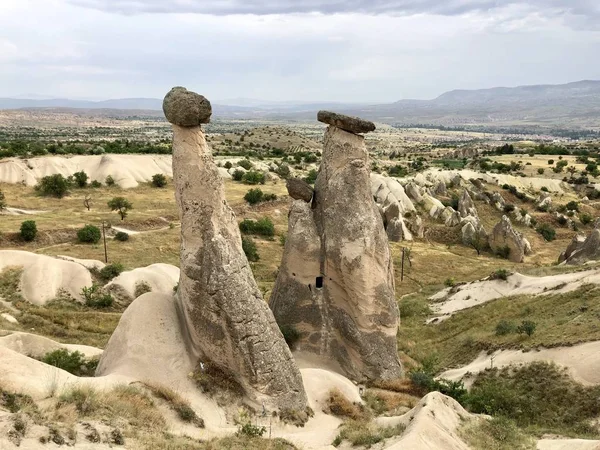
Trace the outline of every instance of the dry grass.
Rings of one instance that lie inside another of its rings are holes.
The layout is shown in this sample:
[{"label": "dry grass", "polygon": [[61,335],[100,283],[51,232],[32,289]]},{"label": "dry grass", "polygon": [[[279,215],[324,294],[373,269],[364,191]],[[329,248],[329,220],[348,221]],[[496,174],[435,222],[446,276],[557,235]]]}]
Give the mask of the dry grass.
[{"label": "dry grass", "polygon": [[368,407],[377,415],[388,415],[386,416],[400,415],[408,409],[414,408],[420,399],[420,396],[396,392],[380,389],[368,389],[363,397]]},{"label": "dry grass", "polygon": [[509,420],[501,418],[495,418],[490,420],[482,419],[474,419],[463,423],[459,430],[460,437],[474,450],[532,450],[536,448],[536,440],[525,434],[520,430]]},{"label": "dry grass", "polygon": [[351,420],[346,422],[341,425],[339,433],[332,444],[336,447],[340,445],[343,441],[349,441],[353,447],[364,447],[368,448],[389,438],[400,435],[404,432],[405,426],[401,424],[393,427],[379,427],[372,422],[362,421],[355,421]]},{"label": "dry grass", "polygon": [[183,421],[192,423],[202,428],[204,427],[204,422],[196,413],[192,408],[189,402],[179,394],[166,386],[150,382],[145,382],[144,386],[148,388],[155,396],[167,402],[172,410],[176,412],[179,418]]},{"label": "dry grass", "polygon": [[238,436],[234,436],[223,438],[216,438],[209,441],[198,441],[188,438],[164,434],[159,436],[155,435],[142,437],[139,441],[139,448],[145,450],[294,450],[298,449],[294,445],[283,439],[268,439],[256,437]]},{"label": "dry grass", "polygon": [[367,414],[362,405],[353,403],[338,389],[334,388],[329,391],[328,394],[325,407],[324,412],[333,415],[354,420],[360,420],[365,418]]}]

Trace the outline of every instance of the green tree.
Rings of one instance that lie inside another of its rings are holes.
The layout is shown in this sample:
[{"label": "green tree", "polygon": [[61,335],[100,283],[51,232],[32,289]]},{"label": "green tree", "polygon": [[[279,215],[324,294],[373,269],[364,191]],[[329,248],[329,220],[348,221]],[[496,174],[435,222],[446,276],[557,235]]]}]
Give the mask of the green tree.
[{"label": "green tree", "polygon": [[70,186],[69,180],[64,177],[60,174],[56,174],[54,175],[46,176],[41,179],[34,189],[44,196],[53,196],[59,198],[63,198],[67,193]]},{"label": "green tree", "polygon": [[73,174],[73,177],[78,187],[83,188],[87,186],[88,181],[89,177],[88,176],[84,171],[80,171]]},{"label": "green tree", "polygon": [[161,188],[166,186],[167,184],[167,179],[165,175],[159,173],[152,176],[152,180],[151,182],[154,187]]},{"label": "green tree", "polygon": [[117,211],[120,216],[122,221],[126,217],[129,210],[133,209],[132,204],[128,200],[123,197],[116,197],[108,202],[108,207],[113,211]]},{"label": "green tree", "polygon": [[21,237],[24,241],[29,242],[34,240],[37,234],[37,227],[36,222],[32,220],[22,222],[20,229],[20,233]]},{"label": "green tree", "polygon": [[91,243],[95,244],[99,242],[101,238],[101,233],[99,228],[93,225],[86,225],[78,231],[77,236],[79,242],[84,243]]}]

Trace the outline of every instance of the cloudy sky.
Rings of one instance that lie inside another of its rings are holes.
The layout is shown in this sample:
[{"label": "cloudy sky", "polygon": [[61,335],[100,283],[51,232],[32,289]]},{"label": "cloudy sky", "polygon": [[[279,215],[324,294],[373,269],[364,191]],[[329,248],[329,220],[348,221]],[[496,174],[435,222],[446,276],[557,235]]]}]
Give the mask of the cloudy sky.
[{"label": "cloudy sky", "polygon": [[241,97],[271,100],[341,101],[346,102],[389,102],[404,98],[432,98],[447,90],[564,82],[600,78],[600,0],[531,0],[527,3],[505,0],[31,0],[0,0],[0,96],[22,96],[26,94],[79,98],[161,97],[175,84],[198,91],[214,101]]}]

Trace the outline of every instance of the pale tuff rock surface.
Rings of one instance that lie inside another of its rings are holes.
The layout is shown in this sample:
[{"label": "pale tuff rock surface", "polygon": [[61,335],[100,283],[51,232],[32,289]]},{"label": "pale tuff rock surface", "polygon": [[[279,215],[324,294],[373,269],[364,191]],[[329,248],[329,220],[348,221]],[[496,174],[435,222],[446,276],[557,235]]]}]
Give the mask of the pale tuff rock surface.
[{"label": "pale tuff rock surface", "polygon": [[165,97],[163,103],[163,111],[168,121],[173,124],[183,127],[190,127],[199,126],[210,122],[210,118],[212,114],[212,108],[210,102],[203,96],[182,87],[174,87]]},{"label": "pale tuff rock surface", "polygon": [[7,267],[13,266],[23,269],[19,285],[23,298],[30,303],[37,305],[43,305],[49,301],[59,297],[60,293],[65,293],[77,301],[83,301],[81,293],[83,287],[88,287],[92,285],[92,278],[89,271],[82,265],[75,262],[52,258],[53,257],[23,251],[11,250],[0,250],[0,272]]},{"label": "pale tuff rock surface", "polygon": [[494,228],[489,238],[489,243],[491,248],[495,253],[501,251],[504,247],[508,247],[510,251],[508,257],[509,260],[513,262],[523,262],[525,255],[531,251],[531,247],[521,233],[513,229],[511,222],[508,216],[504,215],[499,223]]},{"label": "pale tuff rock surface", "polygon": [[473,216],[478,217],[477,210],[471,197],[466,189],[465,189],[459,199],[458,206],[458,210],[461,217]]},{"label": "pale tuff rock surface", "polygon": [[323,110],[318,112],[317,118],[320,122],[328,124],[354,134],[367,133],[375,130],[376,128],[374,123],[357,117],[353,117],[328,111]]},{"label": "pale tuff rock surface", "polygon": [[236,378],[251,399],[270,408],[295,410],[302,414],[306,407],[306,399],[299,371],[268,306],[264,301],[254,279],[248,262],[242,248],[237,219],[225,200],[223,183],[203,134],[199,127],[185,128],[174,126],[173,151],[173,168],[176,199],[179,206],[182,226],[181,247],[181,272],[177,300],[190,341],[193,357],[201,361],[214,364]]},{"label": "pale tuff rock surface", "polygon": [[488,244],[488,236],[486,231],[478,217],[468,216],[462,220],[461,225],[462,241],[464,245],[471,246],[481,249],[485,248]]},{"label": "pale tuff rock surface", "polygon": [[297,178],[289,178],[286,182],[286,186],[288,193],[290,197],[296,200],[302,200],[306,202],[311,202],[313,194],[313,189],[308,183],[301,179]]},{"label": "pale tuff rock surface", "polygon": [[582,237],[576,236],[559,259],[559,262],[566,261],[567,264],[582,264],[588,261],[599,260],[600,258],[600,229],[594,229],[582,242]]},{"label": "pale tuff rock surface", "polygon": [[173,288],[177,285],[180,274],[179,268],[169,264],[157,263],[146,267],[138,268],[128,271],[122,273],[105,286],[105,290],[111,294],[117,302],[123,305],[127,305],[140,295],[144,293],[151,292],[169,294],[173,294]]},{"label": "pale tuff rock surface", "polygon": [[535,201],[537,210],[546,211],[550,209],[552,205],[552,199],[550,193],[546,192],[541,192],[539,197]]},{"label": "pale tuff rock surface", "polygon": [[270,302],[271,307],[280,326],[294,328],[302,335],[296,347],[297,352],[310,354],[318,360],[334,365],[354,380],[395,378],[402,373],[397,354],[396,334],[398,325],[398,312],[394,294],[393,268],[388,242],[381,215],[372,197],[368,157],[363,137],[352,134],[335,127],[329,127],[325,135],[323,161],[315,186],[315,193],[312,205],[300,200],[292,201],[289,217],[289,228],[282,263]]},{"label": "pale tuff rock surface", "polygon": [[[421,218],[415,214],[416,210],[411,200],[407,195],[403,186],[395,179],[377,174],[371,173],[370,177],[371,181],[371,192],[373,197],[379,208],[389,240],[397,242],[404,240],[409,241],[416,237],[422,238],[424,233],[423,224]],[[405,213],[407,218],[410,216],[409,220],[405,219]]]}]

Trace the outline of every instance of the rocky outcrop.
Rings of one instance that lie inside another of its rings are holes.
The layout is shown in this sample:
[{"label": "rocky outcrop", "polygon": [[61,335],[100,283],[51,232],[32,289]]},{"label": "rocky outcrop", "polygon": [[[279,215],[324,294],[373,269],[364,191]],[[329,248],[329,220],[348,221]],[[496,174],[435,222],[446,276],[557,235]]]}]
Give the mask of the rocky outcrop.
[{"label": "rocky outcrop", "polygon": [[[180,273],[178,288],[173,303],[172,294],[147,294],[134,301],[130,308],[138,306],[146,296],[160,297],[164,308],[172,308],[172,315],[178,318],[179,330],[169,330],[170,335],[180,334],[185,344],[185,353],[194,366],[203,368],[211,367],[232,377],[245,392],[247,399],[254,407],[294,414],[299,423],[307,419],[307,400],[300,372],[267,304],[263,299],[243,250],[238,223],[234,214],[226,202],[223,182],[200,126],[184,127],[173,124],[173,170],[176,200],[179,207],[181,222]],[[132,359],[141,360],[139,366],[155,366],[159,364],[171,364],[171,360],[153,359],[153,348],[131,348],[124,344],[135,330],[131,324],[140,322],[134,313],[124,314],[100,362],[98,374],[114,373],[122,363],[117,361]],[[189,105],[187,93],[171,91],[167,96],[164,106],[166,117],[187,117],[188,112],[171,110],[171,108],[188,108],[192,111],[202,110],[204,99],[192,96],[198,104]],[[148,345],[157,345],[171,338],[156,335]],[[202,123],[208,120],[200,114],[196,121]],[[180,355],[184,349],[174,349],[171,353]],[[189,373],[189,364],[185,363],[184,377]],[[185,95],[182,101],[176,95]]]},{"label": "rocky outcrop", "polygon": [[513,229],[511,222],[508,216],[504,215],[499,223],[494,228],[489,238],[489,245],[493,252],[497,254],[501,254],[511,261],[516,262],[523,262],[525,254],[531,252],[531,247],[521,233]]},{"label": "rocky outcrop", "polygon": [[478,217],[472,216],[468,216],[461,221],[461,235],[463,244],[469,246],[474,247],[478,252],[487,247],[488,245],[488,236],[486,231]]},{"label": "rocky outcrop", "polygon": [[296,178],[288,178],[286,182],[286,186],[289,196],[296,200],[302,200],[306,202],[311,202],[313,195],[313,189],[308,183],[303,180]]},{"label": "rocky outcrop", "polygon": [[392,259],[381,215],[373,199],[369,170],[369,160],[363,137],[330,125],[325,135],[322,165],[315,186],[315,193],[312,206],[300,200],[293,201],[289,213],[289,228],[282,262],[270,302],[277,321],[282,328],[293,328],[301,335],[296,345],[296,353],[310,355],[310,360],[318,360],[341,371],[356,381],[395,378],[401,374],[401,366],[398,359],[396,337],[398,322],[398,313],[394,293],[394,281]]},{"label": "rocky outcrop", "polygon": [[564,261],[568,264],[583,264],[589,261],[593,261],[600,260],[600,229],[594,229],[585,239],[581,236],[575,236],[565,251],[559,256],[559,263]]},{"label": "rocky outcrop", "polygon": [[447,196],[448,194],[447,188],[445,183],[441,181],[435,186],[433,193],[436,195],[441,196]]},{"label": "rocky outcrop", "polygon": [[552,205],[552,199],[550,193],[546,192],[541,192],[539,197],[538,197],[535,202],[536,206],[536,209],[540,211],[548,211],[551,209]]},{"label": "rocky outcrop", "polygon": [[461,217],[473,216],[476,217],[478,216],[476,208],[472,199],[467,190],[464,190],[458,202],[458,211]]},{"label": "rocky outcrop", "polygon": [[407,194],[414,202],[419,203],[423,201],[423,196],[418,186],[413,182],[410,182],[405,185],[404,189]]},{"label": "rocky outcrop", "polygon": [[173,124],[183,127],[196,127],[209,122],[212,114],[212,108],[210,103],[205,97],[194,92],[189,91],[183,87],[174,87],[165,97],[163,103],[163,111],[168,121]]},{"label": "rocky outcrop", "polygon": [[367,133],[375,130],[376,128],[374,123],[357,117],[353,117],[328,111],[323,110],[318,112],[317,117],[318,121],[338,128],[348,132],[357,134],[360,133]]},{"label": "rocky outcrop", "polygon": [[490,200],[490,201],[495,208],[500,211],[503,211],[506,203],[505,202],[504,198],[502,196],[499,192],[494,192],[489,196]]},{"label": "rocky outcrop", "polygon": [[442,212],[439,217],[444,223],[448,227],[453,227],[459,224],[461,220],[459,212],[453,209],[452,207],[448,206]]},{"label": "rocky outcrop", "polygon": [[[423,229],[422,221],[419,216],[415,214],[415,208],[412,202],[406,194],[402,185],[395,179],[377,174],[371,174],[371,192],[375,201],[379,207],[383,219],[386,232],[390,241],[398,242],[404,240],[412,240],[414,234],[418,237],[423,237]],[[403,217],[406,215],[412,219],[407,220]],[[416,225],[416,233],[413,229],[413,224]]]}]

